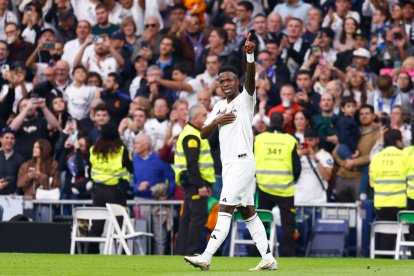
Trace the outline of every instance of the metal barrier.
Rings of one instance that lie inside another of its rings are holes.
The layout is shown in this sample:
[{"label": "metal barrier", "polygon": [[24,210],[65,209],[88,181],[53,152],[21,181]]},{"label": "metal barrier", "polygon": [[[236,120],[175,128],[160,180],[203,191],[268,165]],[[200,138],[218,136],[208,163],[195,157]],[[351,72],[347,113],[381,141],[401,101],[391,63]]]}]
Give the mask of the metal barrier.
[{"label": "metal barrier", "polygon": [[347,219],[349,222],[349,228],[356,228],[356,235],[357,257],[361,257],[362,241],[362,222],[365,217],[364,213],[361,206],[361,202],[357,201],[356,203],[327,203],[315,205],[299,205],[301,211],[300,215],[303,216],[305,215],[305,207],[307,210],[311,209],[312,213],[312,226],[314,226],[317,212],[321,211],[321,218],[338,219]]},{"label": "metal barrier", "polygon": [[[300,214],[302,217],[305,213],[305,208],[312,211],[312,226],[314,225],[317,212],[322,212],[322,218],[343,219],[348,219],[350,228],[356,228],[357,257],[361,257],[362,233],[362,222],[365,217],[365,213],[360,202],[354,203],[329,203],[314,205],[301,205],[295,207],[303,207]],[[38,206],[48,206],[49,210],[49,217],[50,221],[53,221],[54,216],[53,212],[55,212],[55,217],[58,218],[71,219],[71,215],[64,214],[67,212],[71,214],[73,209],[76,207],[92,205],[92,200],[26,200],[24,202],[25,209],[32,209]],[[181,205],[183,201],[179,200],[165,200],[161,201],[153,200],[144,200],[137,199],[133,200],[128,200],[126,205],[133,207],[139,204],[142,206],[151,206],[152,209],[154,206],[165,207],[173,208]],[[170,253],[173,254],[173,248],[174,226],[171,231],[171,240]],[[174,225],[174,216],[172,215],[168,217],[170,225]],[[150,232],[152,231],[151,226],[151,221],[149,221]],[[67,209],[68,206],[71,209]]]}]

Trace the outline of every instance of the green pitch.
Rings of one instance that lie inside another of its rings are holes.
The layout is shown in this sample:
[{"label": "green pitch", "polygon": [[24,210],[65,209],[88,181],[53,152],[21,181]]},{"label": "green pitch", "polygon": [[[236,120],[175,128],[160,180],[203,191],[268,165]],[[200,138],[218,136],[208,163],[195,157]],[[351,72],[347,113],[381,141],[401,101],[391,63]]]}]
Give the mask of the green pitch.
[{"label": "green pitch", "polygon": [[201,271],[184,262],[183,257],[173,256],[114,256],[92,255],[62,255],[40,254],[0,254],[0,275],[200,275],[205,276],[215,275],[219,276],[242,275],[347,275],[382,275],[393,276],[414,275],[414,261],[376,260],[348,258],[337,259],[327,258],[320,259],[312,258],[278,258],[279,269],[275,271],[248,272],[249,268],[256,266],[261,258],[243,258],[215,257],[209,271]]}]

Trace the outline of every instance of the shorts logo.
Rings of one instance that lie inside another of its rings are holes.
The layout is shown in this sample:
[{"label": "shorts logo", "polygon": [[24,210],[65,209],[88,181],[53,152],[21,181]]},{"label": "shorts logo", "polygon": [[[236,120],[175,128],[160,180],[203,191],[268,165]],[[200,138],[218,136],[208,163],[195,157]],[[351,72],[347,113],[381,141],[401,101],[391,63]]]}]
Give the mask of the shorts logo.
[{"label": "shorts logo", "polygon": [[241,153],[243,154],[239,154],[238,157],[239,158],[247,157],[247,154],[245,153]]},{"label": "shorts logo", "polygon": [[215,235],[211,235],[212,240],[213,239],[214,239],[218,240],[217,239]]},{"label": "shorts logo", "polygon": [[222,202],[227,202],[226,198],[224,198],[223,197]]}]

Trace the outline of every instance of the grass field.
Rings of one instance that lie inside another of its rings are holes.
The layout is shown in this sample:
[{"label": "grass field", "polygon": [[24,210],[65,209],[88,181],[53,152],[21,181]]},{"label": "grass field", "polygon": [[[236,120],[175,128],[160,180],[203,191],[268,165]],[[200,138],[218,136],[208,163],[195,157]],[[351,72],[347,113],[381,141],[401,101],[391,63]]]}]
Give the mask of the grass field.
[{"label": "grass field", "polygon": [[392,260],[343,258],[339,259],[325,258],[278,258],[279,267],[278,271],[269,271],[249,272],[249,268],[256,266],[261,258],[243,258],[215,257],[209,271],[201,271],[184,262],[182,257],[176,256],[114,256],[92,255],[63,255],[41,254],[0,254],[0,275],[205,275],[224,276],[237,275],[332,275],[384,275],[393,276],[414,275],[414,261],[396,261]]}]

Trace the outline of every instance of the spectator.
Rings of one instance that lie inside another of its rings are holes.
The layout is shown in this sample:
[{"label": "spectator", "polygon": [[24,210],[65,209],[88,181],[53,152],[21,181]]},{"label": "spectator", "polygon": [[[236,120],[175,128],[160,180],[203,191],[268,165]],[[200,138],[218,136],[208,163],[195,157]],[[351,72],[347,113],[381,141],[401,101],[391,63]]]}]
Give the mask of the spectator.
[{"label": "spectator", "polygon": [[282,48],[282,58],[285,64],[288,66],[291,77],[293,79],[297,71],[303,63],[305,55],[308,50],[310,46],[305,40],[301,37],[303,28],[303,23],[301,19],[295,18],[290,18],[287,24],[287,36],[283,36],[282,38],[280,47]]},{"label": "spectator", "polygon": [[145,86],[146,82],[145,78],[148,67],[148,61],[143,57],[139,55],[135,59],[134,63],[134,67],[135,69],[136,75],[132,80],[128,81],[125,87],[128,89],[130,98],[133,99],[137,94],[139,89]]},{"label": "spectator", "polygon": [[120,27],[120,31],[123,35],[124,33],[125,41],[125,45],[129,51],[130,55],[134,52],[134,48],[138,47],[138,45],[139,37],[136,35],[137,29],[136,25],[132,17],[127,17],[122,20]]},{"label": "spectator", "polygon": [[354,117],[357,109],[356,102],[353,97],[344,97],[341,102],[341,115],[339,116],[335,126],[337,131],[338,143],[337,153],[339,157],[343,160],[347,160],[358,157],[359,153],[357,147],[358,140],[360,136],[359,127]]},{"label": "spectator", "polygon": [[269,33],[275,37],[279,37],[280,36],[284,26],[282,18],[278,13],[272,12],[271,13],[267,15],[266,24],[268,33]]},{"label": "spectator", "polygon": [[299,19],[303,22],[306,22],[307,18],[308,11],[312,8],[312,5],[305,3],[301,0],[292,0],[288,1],[284,1],[287,3],[282,3],[275,6],[273,10],[274,13],[278,13],[282,18],[286,25],[292,17],[295,17]]},{"label": "spectator", "polygon": [[336,131],[334,127],[338,118],[336,114],[334,113],[335,99],[334,95],[328,92],[321,96],[319,105],[321,111],[319,114],[312,116],[312,123],[315,130],[318,134],[320,142],[320,147],[324,149],[328,152],[332,152],[335,146],[338,142],[338,139],[336,135]]},{"label": "spectator", "polygon": [[302,110],[304,108],[298,104],[294,101],[295,89],[291,84],[286,84],[281,87],[280,91],[280,95],[282,103],[270,109],[268,113],[268,117],[270,118],[273,112],[278,112],[282,113],[284,118],[284,122],[283,127],[286,132],[293,133],[294,129],[292,125],[293,116],[298,110]]},{"label": "spectator", "polygon": [[[153,80],[160,79],[164,76],[161,68],[157,65],[150,65],[147,70],[147,79],[144,79],[142,84],[137,91],[136,96],[142,96],[149,99],[150,103],[154,103],[157,98],[164,98],[170,106],[176,99],[176,95],[173,95],[172,91],[164,86]],[[147,81],[151,79],[151,82]]]},{"label": "spectator", "polygon": [[[93,41],[93,36],[89,35],[81,46],[79,51],[76,56],[74,60],[74,66],[81,64],[83,65],[90,71],[99,73],[103,80],[107,78],[109,73],[116,71],[124,66],[125,62],[121,55],[118,53],[110,43],[109,37],[106,35],[101,35],[99,39],[97,38]],[[89,47],[85,50],[92,42],[95,43]]]},{"label": "spectator", "polygon": [[145,26],[144,24],[145,29],[142,34],[142,38],[145,42],[146,40],[146,45],[141,44],[140,48],[138,48],[135,48],[132,56],[134,57],[138,53],[141,47],[142,48],[147,48],[151,51],[152,55],[157,56],[160,54],[159,51],[159,47],[162,37],[161,33],[160,32],[160,19],[156,16],[150,16],[145,19]]},{"label": "spectator", "polygon": [[172,111],[170,113],[170,117],[167,131],[165,137],[165,143],[166,143],[173,137],[178,137],[188,120],[188,114],[189,106],[188,102],[182,99],[179,99],[174,103],[172,107]]},{"label": "spectator", "polygon": [[304,134],[306,129],[311,127],[311,117],[309,113],[305,110],[298,110],[294,115],[293,117],[293,121],[292,121],[294,129],[295,129],[293,133],[291,133],[298,141],[301,148],[305,140],[304,138]]},{"label": "spectator", "polygon": [[[332,153],[333,157],[340,167],[337,173],[335,184],[336,196],[338,202],[355,202],[357,199],[366,197],[368,192],[368,187],[360,187],[361,179],[361,166],[367,166],[369,163],[369,154],[375,143],[380,137],[379,128],[374,123],[375,114],[372,106],[366,105],[360,107],[359,114],[359,120],[361,125],[361,129],[360,131],[361,135],[358,142],[357,147],[359,154],[358,158],[352,159],[344,160],[339,157],[337,153],[337,146]],[[371,194],[367,196],[371,199]],[[362,197],[361,194],[365,194]]]},{"label": "spectator", "polygon": [[312,205],[316,205],[327,202],[327,197],[328,181],[331,179],[333,170],[334,162],[333,158],[330,153],[318,147],[320,142],[317,132],[310,128],[307,128],[304,133],[304,138],[305,144],[300,150],[301,166],[302,170],[296,185],[294,198],[295,206],[308,204]]},{"label": "spectator", "polygon": [[162,32],[163,32],[163,34],[173,35],[177,36],[179,32],[183,31],[183,23],[187,10],[185,6],[181,3],[179,3],[172,6],[171,5],[169,16],[170,25],[168,28],[164,28]]},{"label": "spectator", "polygon": [[129,152],[134,152],[134,142],[136,137],[141,134],[145,134],[145,124],[147,120],[147,114],[144,110],[139,108],[133,112],[133,116],[132,119],[128,117],[125,118],[120,122],[118,130],[122,141],[127,148]]},{"label": "spectator", "polygon": [[231,48],[227,46],[227,32],[220,28],[214,28],[210,33],[208,37],[208,44],[203,51],[200,57],[199,63],[196,69],[196,74],[202,73],[205,69],[205,65],[207,56],[212,55],[219,55],[220,64],[226,64],[230,62],[233,52]]},{"label": "spectator", "polygon": [[111,117],[111,121],[117,125],[119,125],[120,121],[128,114],[128,108],[131,100],[127,94],[119,90],[121,86],[122,82],[121,77],[116,73],[109,73],[104,83],[103,88],[104,90],[100,93],[100,97],[105,103],[109,111]]},{"label": "spectator", "polygon": [[[27,160],[31,158],[32,150],[33,146],[38,139],[42,138],[46,139],[48,136],[47,128],[54,128],[60,126],[57,120],[47,107],[45,99],[41,98],[23,98],[20,102],[18,106],[19,113],[10,124],[10,127],[16,131],[16,151],[22,155]],[[43,114],[44,118],[40,117],[37,108],[40,108]]]},{"label": "spectator", "polygon": [[322,27],[328,27],[332,29],[337,35],[340,35],[343,29],[343,20],[346,18],[353,18],[359,25],[360,21],[360,16],[358,12],[351,11],[352,6],[350,0],[335,0],[335,12],[333,8],[329,8],[328,13],[323,20]]},{"label": "spectator", "polygon": [[212,88],[216,85],[218,78],[218,74],[221,63],[220,62],[219,56],[216,54],[209,54],[206,58],[205,68],[205,72],[201,73],[196,76],[196,80],[199,81],[202,86],[208,88]]},{"label": "spectator", "polygon": [[[133,179],[134,185],[134,194],[137,198],[141,198],[157,200],[165,200],[174,194],[175,184],[175,179],[174,172],[168,164],[159,159],[158,155],[152,151],[151,142],[150,137],[144,134],[140,134],[135,138],[133,159],[134,171],[134,175]],[[155,247],[154,254],[159,255],[164,255],[167,241],[167,226],[168,228],[167,215],[172,211],[170,208],[161,206],[153,208],[143,208],[148,206],[141,206],[141,218],[152,220],[152,229],[154,229],[154,239]]]},{"label": "spectator", "polygon": [[71,2],[74,12],[75,15],[79,22],[80,21],[87,21],[93,27],[96,23],[97,25],[96,7],[99,2],[99,0],[72,0]]},{"label": "spectator", "polygon": [[110,122],[110,115],[109,110],[106,105],[102,103],[91,109],[92,111],[93,109],[93,120],[92,120],[94,124],[92,128],[85,128],[87,136],[93,145],[94,144],[95,144],[100,134],[102,126]]},{"label": "spectator", "polygon": [[72,72],[73,83],[69,85],[65,92],[67,99],[68,107],[68,111],[72,117],[78,120],[82,120],[83,118],[87,117],[90,106],[93,99],[99,97],[99,93],[97,91],[95,87],[85,85],[87,72],[86,68],[81,65],[77,65]]},{"label": "spectator", "polygon": [[392,109],[395,105],[399,105],[405,107],[409,109],[409,102],[397,88],[393,86],[392,76],[386,75],[382,75],[378,77],[376,84],[377,84],[377,88],[374,93],[371,93],[368,97],[367,103],[373,106],[376,114],[384,112],[390,116]]},{"label": "spectator", "polygon": [[145,125],[145,129],[149,132],[147,132],[154,144],[153,150],[157,152],[161,149],[164,143],[166,131],[168,127],[168,118],[167,118],[169,111],[167,100],[163,98],[159,98],[155,100],[153,110],[153,118],[148,119]]},{"label": "spectator", "polygon": [[[312,44],[314,43],[315,38],[316,38],[321,35],[320,34],[319,32],[323,18],[322,19],[322,14],[321,10],[315,7],[313,7],[307,11],[307,21],[305,25],[305,29],[306,29],[305,33],[303,35],[306,41],[307,41]],[[333,40],[334,33],[332,31],[332,35],[331,40]],[[329,27],[324,29],[329,29],[330,31]]]},{"label": "spectator", "polygon": [[43,15],[40,5],[36,4],[36,2],[29,2],[25,7],[23,12],[22,25],[22,31],[21,36],[23,40],[32,44],[35,44],[38,39],[40,35]]},{"label": "spectator", "polygon": [[13,64],[14,62],[19,61],[23,63],[27,60],[35,49],[35,46],[31,43],[22,40],[21,35],[21,30],[16,23],[8,22],[5,26],[5,30],[7,42],[10,46],[9,47],[9,54],[8,58],[9,64]]},{"label": "spectator", "polygon": [[52,152],[52,148],[49,142],[45,139],[38,139],[33,145],[32,154],[32,158],[21,165],[19,170],[17,182],[17,187],[21,189],[25,197],[34,199],[37,188],[41,188],[47,190],[60,187],[60,173],[58,169],[58,163],[53,159]]},{"label": "spectator", "polygon": [[118,26],[109,22],[109,13],[107,7],[103,4],[97,4],[95,8],[97,23],[97,24],[92,27],[92,34],[98,36],[104,34],[108,34],[106,35],[111,36],[113,33],[118,31]]},{"label": "spectator", "polygon": [[403,106],[395,105],[392,110],[390,117],[390,128],[392,129],[396,129],[400,131],[402,135],[402,140],[404,148],[405,147],[407,147],[411,145],[412,136],[412,132],[410,123],[410,112],[402,107]]},{"label": "spectator", "polygon": [[65,60],[69,65],[72,70],[74,66],[74,61],[76,56],[81,49],[82,45],[85,43],[86,39],[91,32],[91,26],[89,22],[87,21],[80,21],[77,23],[76,30],[76,38],[65,43],[64,48],[64,52],[62,56],[62,60]]},{"label": "spectator", "polygon": [[90,178],[90,173],[89,171],[91,166],[89,160],[89,155],[90,143],[86,137],[77,137],[70,135],[65,137],[67,138],[64,144],[64,149],[59,159],[59,171],[66,172],[64,181],[63,194],[68,195],[68,198],[85,199],[90,199],[90,192],[93,188],[93,184]]},{"label": "spectator", "polygon": [[315,115],[320,113],[319,104],[321,97],[321,95],[313,90],[312,84],[312,80],[310,72],[305,70],[299,70],[296,76],[296,83],[297,87],[296,90],[295,101],[306,109],[311,115]]},{"label": "spectator", "polygon": [[185,19],[186,29],[178,36],[177,41],[177,45],[181,45],[177,50],[177,55],[181,57],[191,68],[195,69],[198,64],[197,61],[201,55],[204,48],[207,43],[207,36],[205,36],[200,24],[200,20],[197,15],[192,15],[189,19]]},{"label": "spectator", "polygon": [[172,79],[172,73],[174,64],[180,63],[180,59],[175,55],[176,48],[175,41],[172,37],[168,36],[161,38],[161,42],[159,46],[159,56],[155,56],[152,63],[153,63],[159,66],[163,71],[163,77],[168,80]]},{"label": "spectator", "polygon": [[11,22],[17,24],[18,24],[18,20],[15,14],[11,11],[7,9],[8,1],[9,0],[0,0],[0,40],[5,40],[6,38],[5,26],[6,22]]},{"label": "spectator", "polygon": [[244,39],[249,31],[252,29],[253,25],[252,16],[254,9],[254,7],[252,3],[248,1],[241,1],[237,3],[236,12],[236,16],[233,21],[236,23],[237,28],[236,30],[237,36],[240,41]]},{"label": "spectator", "polygon": [[185,63],[181,63],[174,66],[172,76],[173,80],[169,80],[161,78],[155,78],[149,77],[148,80],[149,84],[154,82],[163,86],[171,90],[175,91],[175,98],[183,99],[187,101],[190,107],[195,104],[196,104],[197,94],[202,88],[200,83],[195,79],[191,77],[191,71]]},{"label": "spectator", "polygon": [[336,51],[341,52],[352,49],[354,44],[354,39],[356,31],[357,33],[358,27],[358,23],[354,18],[350,17],[347,17],[343,22],[342,32],[341,33],[339,37],[335,40],[334,45]]},{"label": "spectator", "polygon": [[10,128],[2,128],[0,139],[1,144],[0,157],[0,195],[6,195],[15,194],[17,190],[16,185],[18,173],[20,167],[24,161],[23,157],[14,150],[15,142],[15,135],[14,131]]},{"label": "spectator", "polygon": [[345,84],[346,88],[342,95],[344,98],[349,96],[353,98],[356,102],[358,107],[362,105],[366,104],[368,94],[374,93],[374,88],[372,84],[365,75],[364,72],[354,69],[349,69],[347,73],[347,78]]}]

